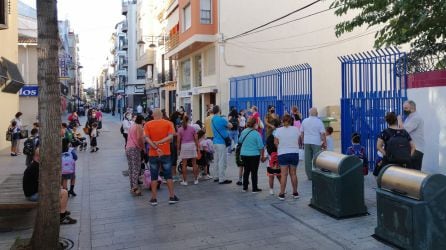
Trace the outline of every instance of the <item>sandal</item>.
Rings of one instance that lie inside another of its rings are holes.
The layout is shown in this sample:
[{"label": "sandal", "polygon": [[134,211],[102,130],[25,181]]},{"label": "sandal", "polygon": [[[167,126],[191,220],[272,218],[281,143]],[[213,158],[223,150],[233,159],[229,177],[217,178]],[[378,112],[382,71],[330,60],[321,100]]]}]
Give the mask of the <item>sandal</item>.
[{"label": "sandal", "polygon": [[142,196],[142,194],[140,190],[138,189],[140,188],[133,188],[132,190],[131,188],[131,193],[135,196]]}]

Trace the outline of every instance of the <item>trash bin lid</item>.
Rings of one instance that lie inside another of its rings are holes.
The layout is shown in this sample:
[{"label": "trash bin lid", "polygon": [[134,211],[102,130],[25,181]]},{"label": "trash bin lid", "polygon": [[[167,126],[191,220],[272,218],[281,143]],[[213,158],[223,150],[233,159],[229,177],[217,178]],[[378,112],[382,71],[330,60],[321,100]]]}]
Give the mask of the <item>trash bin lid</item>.
[{"label": "trash bin lid", "polygon": [[378,187],[385,190],[399,194],[403,196],[409,197],[413,199],[420,200],[422,199],[422,193],[421,191],[423,184],[428,176],[429,175],[420,171],[411,169],[403,168],[399,166],[392,165],[388,165],[382,170],[378,179]]},{"label": "trash bin lid", "polygon": [[340,174],[340,170],[341,162],[349,156],[338,153],[330,151],[321,151],[316,155],[315,156],[313,162],[314,167],[322,169],[328,170],[333,173]]}]

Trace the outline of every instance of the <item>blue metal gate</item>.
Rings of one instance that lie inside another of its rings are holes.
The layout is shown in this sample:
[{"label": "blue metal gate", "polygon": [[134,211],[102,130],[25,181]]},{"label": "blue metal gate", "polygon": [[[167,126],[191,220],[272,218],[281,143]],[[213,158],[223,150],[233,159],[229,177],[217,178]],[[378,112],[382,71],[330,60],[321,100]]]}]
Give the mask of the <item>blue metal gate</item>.
[{"label": "blue metal gate", "polygon": [[351,145],[351,133],[358,132],[361,136],[361,145],[365,146],[367,151],[370,163],[373,167],[377,156],[376,144],[377,138],[380,132],[387,126],[384,118],[387,111],[393,111],[401,115],[403,102],[407,99],[407,91],[406,86],[407,82],[406,71],[407,73],[406,52],[401,52],[396,48],[388,48],[381,50],[373,51],[340,57],[342,73],[341,123],[341,136],[342,152],[346,152],[347,147]]},{"label": "blue metal gate", "polygon": [[286,112],[290,113],[291,107],[298,106],[303,116],[307,118],[309,109],[312,105],[312,69],[309,64],[302,64],[273,70],[251,75],[236,77],[230,79],[230,107],[235,107],[239,110],[249,109],[254,105],[258,107],[259,113],[263,116],[266,114],[268,105],[275,105],[277,114],[281,116]]}]

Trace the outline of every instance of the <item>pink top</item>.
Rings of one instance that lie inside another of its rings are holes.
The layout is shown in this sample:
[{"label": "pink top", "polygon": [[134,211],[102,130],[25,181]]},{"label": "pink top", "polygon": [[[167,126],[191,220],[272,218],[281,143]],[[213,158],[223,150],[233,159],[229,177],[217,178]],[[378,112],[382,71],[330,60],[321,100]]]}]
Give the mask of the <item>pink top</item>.
[{"label": "pink top", "polygon": [[195,141],[195,137],[196,131],[193,127],[188,125],[186,129],[185,130],[182,126],[178,129],[178,133],[181,137],[181,143],[190,143]]},{"label": "pink top", "polygon": [[129,129],[128,134],[128,138],[126,146],[126,149],[133,148],[137,148],[141,150],[143,150],[143,145],[141,145],[141,138],[138,138],[138,129],[142,129],[141,130],[140,136],[144,136],[143,135],[142,127],[138,124],[133,124]]}]

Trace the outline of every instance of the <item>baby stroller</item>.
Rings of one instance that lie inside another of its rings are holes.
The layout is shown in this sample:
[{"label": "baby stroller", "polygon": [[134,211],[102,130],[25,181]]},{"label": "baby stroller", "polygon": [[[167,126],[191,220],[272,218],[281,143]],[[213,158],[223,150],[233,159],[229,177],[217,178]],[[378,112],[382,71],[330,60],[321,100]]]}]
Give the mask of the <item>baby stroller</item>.
[{"label": "baby stroller", "polygon": [[71,145],[75,148],[79,147],[79,151],[86,150],[87,150],[87,145],[88,145],[86,141],[86,138],[84,137],[74,137],[71,142]]},{"label": "baby stroller", "polygon": [[[201,158],[196,160],[196,162],[199,167],[199,172],[202,173],[204,172],[207,162],[208,162],[205,155],[201,155],[203,156]],[[179,161],[179,163],[177,167],[177,170],[179,174],[182,174],[182,161]],[[188,159],[186,164],[187,168],[192,168],[192,160],[190,159]],[[206,160],[206,162],[204,161]]]}]

